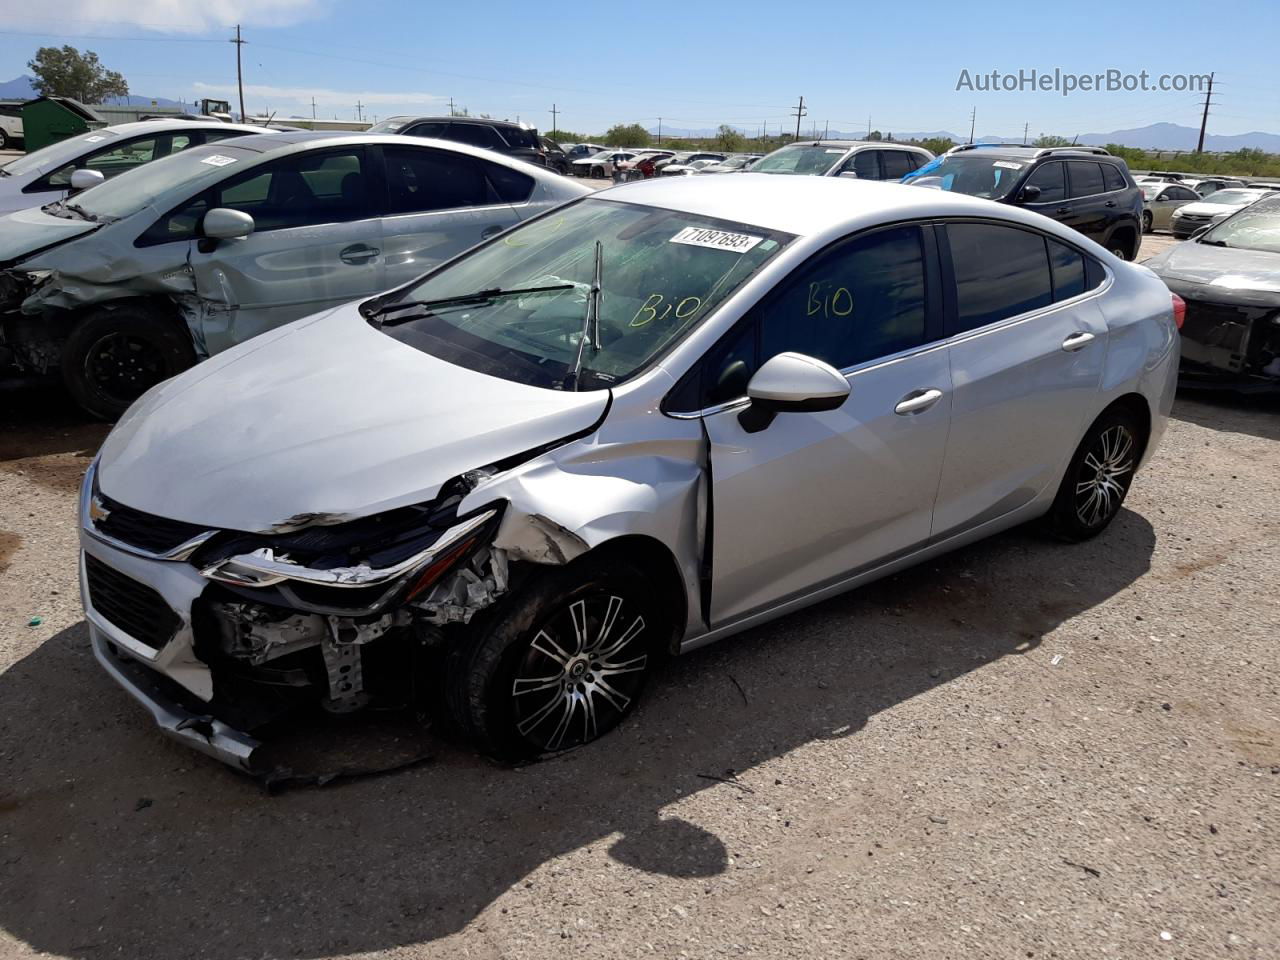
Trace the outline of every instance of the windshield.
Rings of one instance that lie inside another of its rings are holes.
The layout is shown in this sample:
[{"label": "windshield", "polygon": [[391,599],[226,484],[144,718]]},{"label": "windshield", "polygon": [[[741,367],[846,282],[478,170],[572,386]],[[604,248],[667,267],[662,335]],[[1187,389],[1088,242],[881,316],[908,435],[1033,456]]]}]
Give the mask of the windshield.
[{"label": "windshield", "polygon": [[583,368],[577,389],[607,388],[632,376],[701,321],[793,238],[753,226],[658,208],[588,198],[516,229],[400,294],[401,302],[450,298],[493,289],[515,290],[570,285],[567,289],[421,309],[417,314],[381,304],[385,333],[424,352],[486,374],[546,388],[565,389],[582,341],[597,240],[601,243],[600,343],[583,349]]},{"label": "windshield", "polygon": [[1240,205],[1250,203],[1263,195],[1262,191],[1243,189],[1224,189],[1215,192],[1204,198],[1201,202],[1211,204]]},{"label": "windshield", "polygon": [[843,148],[807,144],[784,146],[757,161],[752,168],[752,172],[800,175],[825,175],[848,151]]},{"label": "windshield", "polygon": [[414,117],[404,116],[388,118],[375,124],[368,128],[367,132],[370,134],[396,134],[414,120]]},{"label": "windshield", "polygon": [[32,152],[5,165],[6,173],[17,176],[49,169],[56,169],[74,160],[84,154],[101,148],[111,140],[117,139],[121,135],[109,129],[101,129],[59,141]]},{"label": "windshield", "polygon": [[1010,194],[1026,166],[1025,162],[986,156],[978,156],[967,153],[958,155],[944,155],[923,168],[921,173],[909,182],[913,185],[928,187],[994,200],[1002,200]]},{"label": "windshield", "polygon": [[1200,243],[1275,253],[1280,253],[1280,197],[1266,199],[1247,207],[1213,227],[1200,237]]},{"label": "windshield", "polygon": [[196,147],[155,161],[93,187],[75,196],[74,203],[77,209],[91,220],[114,220],[133,215],[181,185],[189,187],[180,197],[172,198],[174,204],[200,191],[204,186],[226,175],[243,169],[246,164],[263,157],[259,151],[234,147],[226,140],[214,145]]}]

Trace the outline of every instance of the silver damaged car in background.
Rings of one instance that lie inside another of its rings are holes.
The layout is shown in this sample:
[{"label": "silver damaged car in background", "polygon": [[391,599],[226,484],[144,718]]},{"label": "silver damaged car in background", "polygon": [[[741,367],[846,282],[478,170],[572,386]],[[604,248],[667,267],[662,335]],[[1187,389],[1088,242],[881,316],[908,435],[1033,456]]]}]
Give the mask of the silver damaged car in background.
[{"label": "silver damaged car in background", "polygon": [[94,652],[106,670],[150,711],[165,732],[242,769],[255,770],[261,756],[255,731],[281,713],[317,703],[332,712],[411,703],[427,689],[480,750],[505,759],[536,756],[595,740],[632,711],[659,655],[689,650],[1022,522],[1040,518],[1061,538],[1080,541],[1104,530],[1163,433],[1178,371],[1174,298],[1151,271],[1125,263],[1070,229],[1031,213],[964,196],[835,178],[746,175],[634,183],[582,199],[499,236],[403,288],[262,334],[149,391],[113,430],[83,485],[80,576]]}]

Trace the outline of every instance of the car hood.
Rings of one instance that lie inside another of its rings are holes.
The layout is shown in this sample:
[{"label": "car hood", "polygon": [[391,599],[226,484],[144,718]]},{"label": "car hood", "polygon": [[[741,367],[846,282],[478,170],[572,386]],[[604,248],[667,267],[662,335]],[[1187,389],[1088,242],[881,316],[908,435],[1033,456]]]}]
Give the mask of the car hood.
[{"label": "car hood", "polygon": [[242,344],[154,388],[133,406],[104,442],[98,472],[99,486],[108,497],[151,514],[216,528],[270,533],[314,523],[334,523],[433,498],[446,481],[463,473],[586,430],[601,419],[609,403],[609,391],[568,393],[518,384],[465,369],[416,350],[373,329],[352,304],[290,324]]},{"label": "car hood", "polygon": [[8,214],[0,217],[0,264],[15,262],[26,258],[39,251],[44,250],[91,232],[99,227],[98,223],[77,219],[66,219],[49,215],[37,207],[33,207]]},{"label": "car hood", "polygon": [[1253,299],[1268,303],[1280,303],[1280,254],[1236,248],[1221,247],[1191,241],[1178,244],[1144,263],[1177,292],[1181,291],[1182,285],[1192,285],[1195,295],[1231,302]]},{"label": "car hood", "polygon": [[1229,214],[1249,204],[1227,204],[1200,202],[1192,202],[1178,208],[1176,212],[1183,214],[1198,215],[1208,215],[1212,216]]}]

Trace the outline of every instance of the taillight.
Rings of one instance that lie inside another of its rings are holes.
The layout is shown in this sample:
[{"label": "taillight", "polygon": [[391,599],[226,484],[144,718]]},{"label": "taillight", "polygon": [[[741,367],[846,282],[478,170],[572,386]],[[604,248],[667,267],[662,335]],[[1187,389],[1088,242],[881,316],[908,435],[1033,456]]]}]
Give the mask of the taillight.
[{"label": "taillight", "polygon": [[1178,330],[1182,329],[1184,324],[1186,313],[1186,304],[1185,300],[1175,293],[1171,294],[1175,324]]}]

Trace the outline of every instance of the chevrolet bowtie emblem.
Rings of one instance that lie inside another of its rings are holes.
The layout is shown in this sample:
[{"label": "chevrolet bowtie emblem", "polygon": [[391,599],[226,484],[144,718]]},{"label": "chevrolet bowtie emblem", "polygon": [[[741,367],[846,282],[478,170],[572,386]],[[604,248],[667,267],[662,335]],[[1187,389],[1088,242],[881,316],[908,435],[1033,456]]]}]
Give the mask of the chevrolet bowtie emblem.
[{"label": "chevrolet bowtie emblem", "polygon": [[91,498],[89,506],[89,517],[91,521],[95,526],[99,525],[109,517],[111,510],[106,507],[99,496],[95,495]]}]

